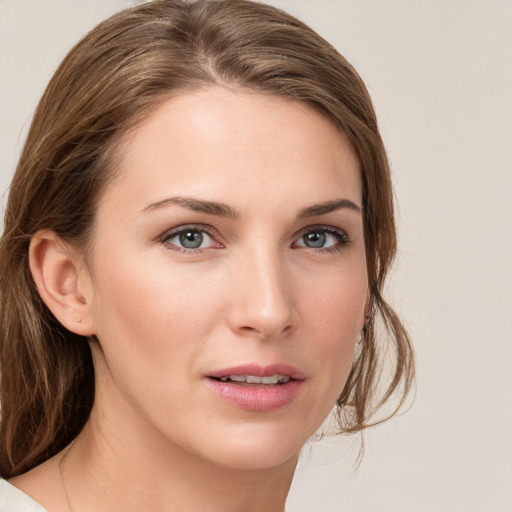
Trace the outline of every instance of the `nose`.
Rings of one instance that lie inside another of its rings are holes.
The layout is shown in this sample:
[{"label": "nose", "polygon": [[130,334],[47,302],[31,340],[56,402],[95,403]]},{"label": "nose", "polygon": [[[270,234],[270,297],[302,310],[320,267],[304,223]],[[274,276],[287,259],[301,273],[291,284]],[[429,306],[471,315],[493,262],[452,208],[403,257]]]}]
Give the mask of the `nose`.
[{"label": "nose", "polygon": [[290,334],[297,326],[298,315],[294,303],[294,285],[291,272],[278,254],[273,255],[259,251],[250,257],[244,258],[234,270],[232,278],[232,301],[230,306],[229,319],[230,328],[239,335],[258,337],[262,339],[271,339]]}]

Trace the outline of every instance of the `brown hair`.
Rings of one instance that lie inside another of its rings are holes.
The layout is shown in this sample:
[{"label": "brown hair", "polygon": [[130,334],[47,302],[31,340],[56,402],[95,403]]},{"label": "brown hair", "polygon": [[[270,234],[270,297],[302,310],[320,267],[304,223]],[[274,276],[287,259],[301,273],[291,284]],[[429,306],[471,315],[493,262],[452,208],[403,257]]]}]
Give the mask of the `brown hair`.
[{"label": "brown hair", "polygon": [[[0,338],[2,414],[0,430],[0,473],[6,478],[26,471],[57,453],[77,435],[88,418],[94,398],[94,372],[87,339],[67,331],[55,319],[37,293],[28,265],[28,249],[31,236],[41,229],[54,230],[59,236],[85,250],[89,241],[98,197],[113,175],[116,145],[122,135],[173,93],[219,83],[306,102],[330,118],[341,129],[348,134],[361,162],[365,239],[372,308],[346,385],[337,403],[340,432],[348,433],[365,429],[379,407],[396,393],[398,405],[387,412],[390,417],[403,402],[415,373],[410,342],[403,325],[382,297],[382,289],[396,252],[396,237],[389,167],[369,94],[355,70],[335,49],[304,24],[276,8],[243,0],[201,0],[191,3],[180,0],[159,0],[120,12],[97,26],[71,50],[52,78],[38,106],[12,183],[0,247]],[[382,385],[382,367],[390,350],[395,356],[389,379]],[[376,323],[381,322],[388,336],[377,341]]]}]

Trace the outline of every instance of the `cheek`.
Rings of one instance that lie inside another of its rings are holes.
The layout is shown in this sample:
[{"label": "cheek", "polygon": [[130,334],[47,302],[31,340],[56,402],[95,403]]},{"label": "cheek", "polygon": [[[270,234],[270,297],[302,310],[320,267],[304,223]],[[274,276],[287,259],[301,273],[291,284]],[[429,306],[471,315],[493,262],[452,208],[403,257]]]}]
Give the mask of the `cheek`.
[{"label": "cheek", "polygon": [[[216,301],[212,301],[204,283],[194,282],[189,272],[176,270],[169,265],[130,258],[123,259],[118,258],[112,264],[98,271],[94,307],[98,337],[113,372],[118,364],[131,365],[134,372],[148,368],[165,373],[177,360],[192,359],[200,347],[199,340],[203,339],[212,328],[212,323],[216,315]],[[130,373],[130,378],[134,378],[134,373]]]},{"label": "cheek", "polygon": [[329,273],[313,276],[309,279],[305,279],[302,287],[303,305],[309,313],[319,330],[326,334],[322,338],[330,339],[336,333],[343,338],[358,334],[363,327],[368,288],[366,267],[359,264],[332,269]]},{"label": "cheek", "polygon": [[[310,354],[318,367],[323,368],[324,385],[329,388],[334,389],[334,395],[340,394],[352,365],[355,346],[365,320],[365,309],[367,298],[367,275],[366,268],[360,264],[332,274],[318,281],[316,286],[304,286],[303,308],[309,320],[307,336],[315,342]],[[332,391],[325,391],[330,395]]]},{"label": "cheek", "polygon": [[147,259],[118,258],[114,263],[97,275],[96,314],[98,328],[97,333],[105,364],[99,364],[97,368],[98,379],[106,390],[110,390],[112,382],[124,398],[139,415],[160,426],[163,432],[170,426],[169,417],[175,417],[190,408],[190,402],[201,402],[194,389],[190,389],[190,377],[197,374],[197,363],[216,318],[216,301],[208,301],[209,294],[202,283],[192,281],[190,272],[178,271],[169,265],[158,262],[148,263]]}]

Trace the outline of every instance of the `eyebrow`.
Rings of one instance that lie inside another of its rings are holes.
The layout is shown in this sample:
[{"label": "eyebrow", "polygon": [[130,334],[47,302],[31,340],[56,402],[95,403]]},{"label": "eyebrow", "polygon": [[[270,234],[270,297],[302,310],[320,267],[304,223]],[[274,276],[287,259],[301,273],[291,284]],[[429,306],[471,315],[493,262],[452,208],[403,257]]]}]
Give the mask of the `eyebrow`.
[{"label": "eyebrow", "polygon": [[170,205],[177,205],[190,210],[213,215],[221,217],[225,217],[235,219],[239,216],[239,212],[228,205],[224,203],[202,200],[190,197],[174,196],[148,205],[141,211],[144,213],[151,211]]},{"label": "eyebrow", "polygon": [[[147,205],[141,212],[146,213],[152,211],[171,205],[176,205],[190,210],[226,218],[235,219],[239,217],[240,213],[235,209],[225,203],[203,200],[191,197],[176,196],[164,199]],[[362,214],[362,208],[349,199],[341,198],[320,203],[301,209],[296,217],[302,219],[325,214],[341,209],[349,209]]]},{"label": "eyebrow", "polygon": [[302,219],[325,214],[341,209],[349,209],[362,214],[362,208],[349,199],[341,198],[313,205],[300,210],[297,218]]}]

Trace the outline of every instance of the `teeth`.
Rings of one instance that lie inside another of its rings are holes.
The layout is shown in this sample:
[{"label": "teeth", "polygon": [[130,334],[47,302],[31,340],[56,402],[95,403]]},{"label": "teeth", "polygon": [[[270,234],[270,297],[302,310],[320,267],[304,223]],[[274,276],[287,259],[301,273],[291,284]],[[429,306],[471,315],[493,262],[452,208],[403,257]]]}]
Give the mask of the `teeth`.
[{"label": "teeth", "polygon": [[264,384],[271,385],[282,384],[286,383],[290,380],[290,376],[286,375],[276,374],[275,375],[262,377],[247,375],[233,375],[221,377],[220,379],[222,382],[226,382],[229,380],[236,382],[241,382],[251,384]]},{"label": "teeth", "polygon": [[246,382],[246,378],[245,376],[231,375],[230,374],[229,379],[236,382]]},{"label": "teeth", "polygon": [[251,376],[249,375],[245,377],[246,382],[249,384],[259,384],[263,383],[263,379],[265,379],[261,377]]}]

